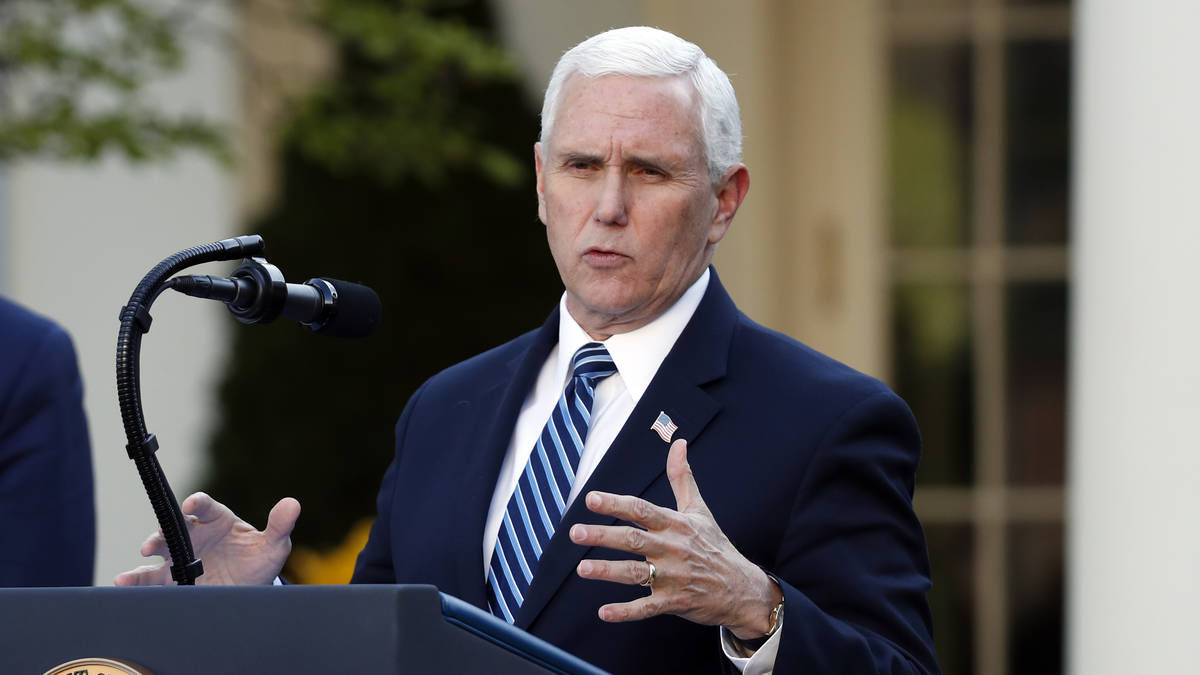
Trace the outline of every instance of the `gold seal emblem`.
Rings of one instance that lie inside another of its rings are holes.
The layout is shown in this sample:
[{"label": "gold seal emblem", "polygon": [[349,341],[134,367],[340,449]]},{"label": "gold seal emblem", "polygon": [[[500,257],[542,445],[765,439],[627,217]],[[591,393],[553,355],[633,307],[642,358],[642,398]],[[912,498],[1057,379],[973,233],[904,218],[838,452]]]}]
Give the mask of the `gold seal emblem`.
[{"label": "gold seal emblem", "polygon": [[50,669],[43,675],[154,675],[151,671],[126,660],[99,658],[84,658],[68,662]]}]

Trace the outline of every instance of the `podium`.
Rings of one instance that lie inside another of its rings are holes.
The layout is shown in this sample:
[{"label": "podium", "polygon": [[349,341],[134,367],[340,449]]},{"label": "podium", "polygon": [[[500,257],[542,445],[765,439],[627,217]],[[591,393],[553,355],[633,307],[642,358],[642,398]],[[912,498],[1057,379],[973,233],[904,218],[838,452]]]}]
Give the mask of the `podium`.
[{"label": "podium", "polygon": [[99,657],[129,661],[157,675],[181,675],[223,673],[373,673],[599,674],[603,671],[456,598],[438,592],[434,586],[406,585],[291,586],[275,587],[35,588],[0,590],[0,672],[40,674],[75,659]]}]

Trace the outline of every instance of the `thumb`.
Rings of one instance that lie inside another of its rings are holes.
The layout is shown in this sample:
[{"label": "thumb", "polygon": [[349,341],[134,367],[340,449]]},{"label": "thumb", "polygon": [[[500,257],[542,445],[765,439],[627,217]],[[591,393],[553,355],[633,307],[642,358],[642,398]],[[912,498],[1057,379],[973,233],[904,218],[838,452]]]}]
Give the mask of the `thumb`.
[{"label": "thumb", "polygon": [[695,510],[706,510],[706,506],[702,498],[690,466],[687,460],[687,443],[685,439],[680,439],[671,444],[667,459],[666,472],[675,497],[678,511]]},{"label": "thumb", "polygon": [[264,533],[268,541],[272,544],[278,544],[288,539],[295,526],[301,511],[300,503],[295,498],[287,497],[280,500],[271,510],[268,516],[268,521]]},{"label": "thumb", "polygon": [[185,499],[181,506],[181,510],[185,515],[192,516],[200,522],[211,522],[226,514],[228,510],[220,503],[204,492],[196,492]]}]

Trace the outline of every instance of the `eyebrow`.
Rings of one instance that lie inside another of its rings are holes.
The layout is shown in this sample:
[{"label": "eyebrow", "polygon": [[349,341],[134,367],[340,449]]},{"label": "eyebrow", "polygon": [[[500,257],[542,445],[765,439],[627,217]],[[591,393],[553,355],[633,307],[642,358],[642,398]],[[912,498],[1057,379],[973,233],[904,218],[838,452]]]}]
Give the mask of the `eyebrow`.
[{"label": "eyebrow", "polygon": [[677,173],[668,163],[655,159],[648,158],[637,156],[632,156],[627,159],[627,163],[642,169],[651,169],[663,174],[668,174]]},{"label": "eyebrow", "polygon": [[603,164],[603,158],[598,155],[581,152],[566,152],[559,156],[558,162],[561,166],[578,162],[583,162],[589,164]]},{"label": "eyebrow", "polygon": [[[624,164],[644,169],[651,169],[666,174],[677,173],[668,162],[642,156],[627,156]],[[567,151],[559,157],[558,164],[565,165],[581,162],[594,165],[603,164],[605,159],[599,155],[585,152]]]}]

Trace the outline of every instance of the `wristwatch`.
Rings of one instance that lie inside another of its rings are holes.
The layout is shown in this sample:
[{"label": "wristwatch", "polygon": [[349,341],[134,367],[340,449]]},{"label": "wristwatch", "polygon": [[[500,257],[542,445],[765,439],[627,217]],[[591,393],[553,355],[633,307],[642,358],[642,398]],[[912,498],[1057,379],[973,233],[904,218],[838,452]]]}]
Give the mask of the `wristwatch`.
[{"label": "wristwatch", "polygon": [[762,647],[768,639],[772,637],[779,629],[782,624],[785,602],[783,595],[782,585],[776,577],[768,573],[768,577],[780,588],[781,598],[778,604],[771,610],[769,627],[767,631],[762,637],[744,640],[733,636],[738,642],[750,650],[756,651]]},{"label": "wristwatch", "polygon": [[782,587],[781,590],[781,598],[778,604],[772,610],[770,616],[770,624],[768,629],[763,637],[768,639],[774,635],[778,630],[782,623],[785,601],[782,595]]}]

